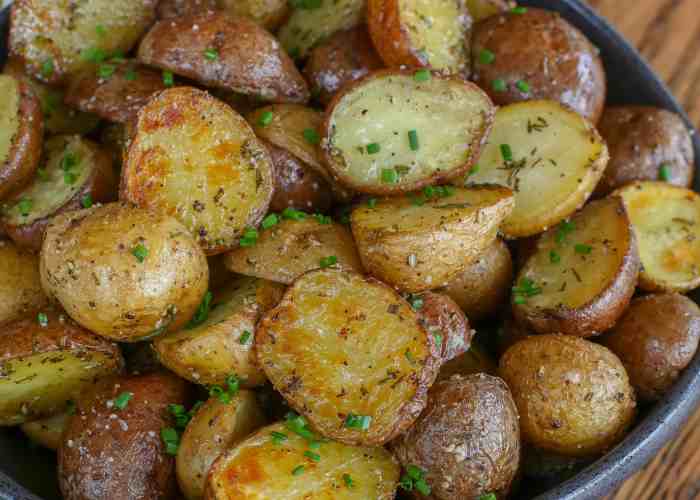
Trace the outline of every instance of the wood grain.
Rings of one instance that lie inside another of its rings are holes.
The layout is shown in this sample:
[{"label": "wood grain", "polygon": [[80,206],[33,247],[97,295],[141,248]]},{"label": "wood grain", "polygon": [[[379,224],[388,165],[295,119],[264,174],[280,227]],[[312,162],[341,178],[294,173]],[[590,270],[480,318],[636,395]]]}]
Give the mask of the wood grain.
[{"label": "wood grain", "polygon": [[[635,44],[660,75],[669,85],[696,125],[700,125],[700,0],[589,0],[590,4],[613,23],[631,42]],[[617,492],[610,496],[607,500],[683,500],[700,499],[700,409],[691,418],[678,437],[661,451],[652,462],[626,482]]]}]

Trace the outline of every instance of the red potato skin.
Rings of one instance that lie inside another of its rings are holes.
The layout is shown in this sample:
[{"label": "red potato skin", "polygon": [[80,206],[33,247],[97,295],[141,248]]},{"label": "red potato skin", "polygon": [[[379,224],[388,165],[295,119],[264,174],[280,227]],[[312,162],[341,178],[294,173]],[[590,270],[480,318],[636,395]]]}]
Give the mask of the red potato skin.
[{"label": "red potato skin", "polygon": [[0,200],[7,198],[28,184],[33,177],[38,167],[42,150],[42,143],[44,131],[43,116],[40,102],[27,83],[16,78],[18,86],[19,98],[19,127],[10,147],[7,159],[0,167]]},{"label": "red potato skin", "polygon": [[[89,393],[78,402],[76,414],[69,419],[58,454],[58,469],[60,489],[65,499],[70,500],[106,499],[113,500],[158,500],[176,497],[175,457],[165,453],[165,445],[160,436],[161,428],[174,426],[167,409],[169,404],[187,404],[189,400],[189,387],[185,381],[165,372],[144,375],[113,378],[102,381],[97,389]],[[125,392],[134,394],[124,409],[114,408],[114,398]]]},{"label": "red potato skin", "polygon": [[448,295],[432,292],[426,292],[419,295],[423,302],[417,313],[426,331],[435,335],[440,335],[442,342],[439,347],[442,364],[464,353],[469,349],[475,330],[471,329],[468,320],[459,306]]},{"label": "red potato skin", "polygon": [[[276,103],[306,103],[309,99],[309,92],[306,82],[297,69],[292,59],[286,54],[277,40],[268,32],[250,19],[233,16],[220,12],[209,12],[204,14],[187,16],[157,22],[142,40],[138,50],[138,59],[144,64],[158,67],[197,81],[205,85],[255,96]],[[207,49],[216,50],[218,55],[213,61],[203,55]]]},{"label": "red potato skin", "polygon": [[[490,17],[475,25],[472,40],[473,80],[486,91],[497,105],[505,105],[526,100],[549,99],[560,102],[596,123],[602,114],[606,95],[606,75],[597,50],[584,35],[555,12],[529,7],[526,13],[520,14],[511,12]],[[481,63],[479,56],[484,49],[494,52],[495,60],[488,64]],[[493,90],[493,81],[502,78],[508,87],[504,93]],[[516,85],[521,79],[529,84],[529,92],[523,92]]]},{"label": "red potato skin", "polygon": [[381,69],[384,65],[373,45],[365,26],[358,27],[338,32],[312,50],[303,72],[314,91],[318,92],[318,101],[326,106],[332,99],[336,92],[346,84],[362,77],[374,70]]}]

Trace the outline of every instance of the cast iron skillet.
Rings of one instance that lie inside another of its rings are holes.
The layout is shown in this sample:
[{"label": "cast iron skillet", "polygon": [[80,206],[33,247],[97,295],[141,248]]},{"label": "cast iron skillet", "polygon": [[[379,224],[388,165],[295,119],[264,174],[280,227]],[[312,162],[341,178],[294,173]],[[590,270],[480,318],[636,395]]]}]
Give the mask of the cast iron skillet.
[{"label": "cast iron skillet", "polygon": [[[664,399],[643,414],[643,418],[617,447],[569,480],[537,496],[535,500],[579,500],[600,498],[649,461],[660,448],[678,432],[700,400],[700,355],[696,357]],[[645,104],[659,106],[685,115],[673,96],[636,51],[606,22],[578,0],[520,0],[520,4],[556,10],[585,33],[600,50],[608,75],[608,102],[616,104]],[[32,447],[17,429],[7,429],[0,432],[0,500],[51,500],[60,498],[57,485],[54,454],[45,450]],[[4,63],[7,50],[5,43],[8,24],[9,8],[0,13],[0,64]],[[700,167],[700,140],[697,133],[692,133],[696,162]],[[699,190],[700,172],[696,172],[694,189]],[[700,298],[700,292],[691,296],[697,303]],[[686,116],[688,127],[692,127]]]}]

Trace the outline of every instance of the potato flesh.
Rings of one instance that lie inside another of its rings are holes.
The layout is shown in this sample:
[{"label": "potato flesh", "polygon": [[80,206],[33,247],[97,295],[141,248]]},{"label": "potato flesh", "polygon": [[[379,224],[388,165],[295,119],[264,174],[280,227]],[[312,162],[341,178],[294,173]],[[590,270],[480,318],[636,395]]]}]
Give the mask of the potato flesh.
[{"label": "potato flesh", "polygon": [[465,0],[469,12],[472,17],[474,22],[477,22],[496,14],[507,11],[509,7],[507,0]]},{"label": "potato flesh", "polygon": [[[471,146],[476,135],[485,129],[485,115],[489,112],[491,104],[486,95],[466,89],[464,85],[434,77],[426,83],[417,82],[412,75],[393,75],[373,79],[344,95],[333,112],[330,120],[331,134],[328,140],[336,165],[357,189],[394,185],[382,181],[382,170],[393,169],[399,174],[398,185],[414,183],[468,164],[471,157]],[[416,130],[419,144],[417,152],[411,149],[408,135],[411,130]],[[371,144],[379,145],[380,151],[369,155],[366,147]]]},{"label": "potato flesh", "polygon": [[[307,441],[288,430],[282,422],[264,428],[235,447],[216,462],[209,478],[209,499],[266,500],[270,499],[303,500],[312,498],[316,500],[388,500],[394,498],[400,470],[398,465],[387,451],[381,448],[354,447],[331,441],[323,443],[316,451],[322,458],[316,463],[303,455],[309,449]],[[284,433],[289,438],[277,445],[270,437],[272,432]],[[295,477],[291,472],[300,465],[304,466],[303,474]],[[348,488],[343,477],[347,474],[353,481],[353,488]]]},{"label": "potato flesh", "polygon": [[[465,183],[492,183],[511,187],[515,192],[515,209],[504,223],[502,229],[508,237],[522,237],[536,234],[560,222],[585,203],[601,176],[609,158],[607,148],[593,126],[579,115],[552,101],[528,101],[499,108],[488,143],[479,159],[477,171],[465,177]],[[506,162],[502,150],[503,145],[509,145],[513,158],[511,162]]]},{"label": "potato flesh", "polygon": [[0,239],[0,323],[13,319],[29,311],[40,308],[48,302],[41,286],[38,259],[34,254],[24,251],[20,251],[16,245],[10,241]]},{"label": "potato flesh", "polygon": [[20,98],[19,93],[19,87],[15,79],[8,76],[0,75],[0,93],[3,97],[3,102],[0,108],[0,167],[7,161],[14,138],[19,128],[19,117],[18,117]]}]

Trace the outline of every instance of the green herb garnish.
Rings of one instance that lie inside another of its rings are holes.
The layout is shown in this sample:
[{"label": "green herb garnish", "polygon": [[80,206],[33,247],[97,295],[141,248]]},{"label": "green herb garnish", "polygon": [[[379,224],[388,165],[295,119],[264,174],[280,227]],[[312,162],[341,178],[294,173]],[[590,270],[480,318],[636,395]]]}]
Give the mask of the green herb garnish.
[{"label": "green herb garnish", "polygon": [[38,322],[41,327],[45,327],[48,326],[48,317],[45,313],[41,312],[39,312],[37,318]]},{"label": "green herb garnish", "polygon": [[311,128],[307,128],[303,130],[302,134],[304,138],[309,144],[316,145],[320,143],[320,137],[317,131]]},{"label": "green herb garnish", "polygon": [[207,291],[204,296],[194,315],[185,326],[186,329],[192,329],[202,324],[207,320],[211,307],[213,296],[212,291]]},{"label": "green herb garnish", "polygon": [[219,56],[218,50],[214,48],[208,48],[204,50],[204,56],[207,60],[212,61],[217,60]]},{"label": "green herb garnish", "polygon": [[117,409],[122,410],[126,408],[129,402],[133,398],[133,393],[129,392],[123,392],[117,396],[114,400],[114,405]]},{"label": "green herb garnish", "polygon": [[131,254],[136,258],[139,263],[143,263],[149,253],[148,249],[144,245],[140,243],[133,248]]},{"label": "green herb garnish", "polygon": [[262,113],[259,118],[258,123],[260,126],[265,127],[269,125],[273,120],[273,112],[268,110]]},{"label": "green herb garnish", "polygon": [[337,257],[333,255],[334,256],[329,256],[321,258],[320,261],[320,268],[322,269],[335,265],[337,262]]},{"label": "green herb garnish", "polygon": [[381,151],[379,150],[381,149],[380,144],[376,143],[371,143],[366,146],[366,150],[368,154],[376,154]]},{"label": "green herb garnish", "polygon": [[419,83],[426,82],[431,80],[431,74],[429,70],[427,69],[418,69],[414,74],[414,80]]},{"label": "green herb garnish", "polygon": [[482,64],[487,65],[492,64],[495,60],[496,56],[493,52],[487,49],[482,49],[479,53],[479,62]]},{"label": "green herb garnish", "polygon": [[356,415],[352,413],[349,413],[346,418],[344,424],[346,428],[355,429],[365,430],[369,429],[372,420],[371,416]]},{"label": "green herb garnish", "polygon": [[497,92],[506,92],[507,88],[507,85],[504,79],[503,79],[497,78],[499,79],[494,79],[492,83],[492,89]]}]

